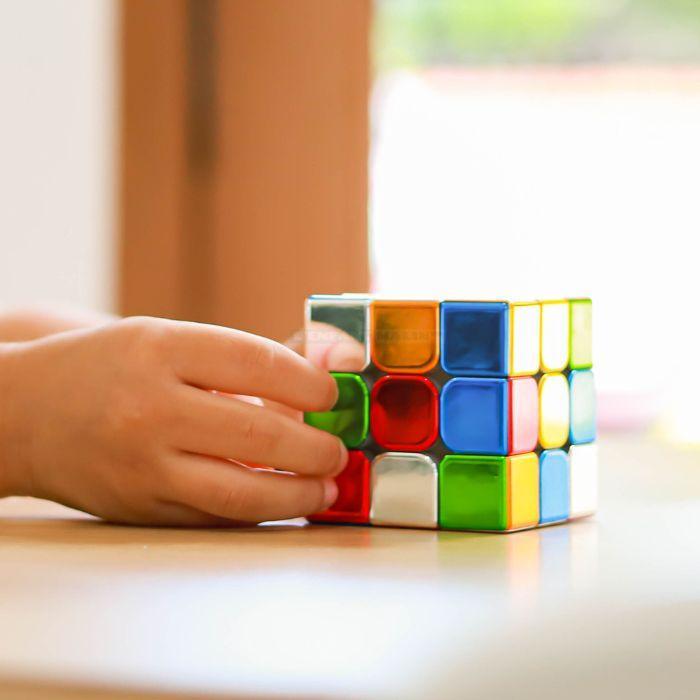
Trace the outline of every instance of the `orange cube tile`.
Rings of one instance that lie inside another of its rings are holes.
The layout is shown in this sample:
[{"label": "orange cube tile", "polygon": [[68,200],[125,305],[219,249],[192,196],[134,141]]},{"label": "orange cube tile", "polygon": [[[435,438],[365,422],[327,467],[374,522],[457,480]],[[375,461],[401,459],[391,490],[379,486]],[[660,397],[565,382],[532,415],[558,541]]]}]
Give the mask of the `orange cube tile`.
[{"label": "orange cube tile", "polygon": [[438,302],[422,301],[374,301],[371,306],[372,348],[372,358],[375,365],[384,372],[407,373],[424,373],[434,368],[438,361],[439,353],[438,322],[439,324]]}]

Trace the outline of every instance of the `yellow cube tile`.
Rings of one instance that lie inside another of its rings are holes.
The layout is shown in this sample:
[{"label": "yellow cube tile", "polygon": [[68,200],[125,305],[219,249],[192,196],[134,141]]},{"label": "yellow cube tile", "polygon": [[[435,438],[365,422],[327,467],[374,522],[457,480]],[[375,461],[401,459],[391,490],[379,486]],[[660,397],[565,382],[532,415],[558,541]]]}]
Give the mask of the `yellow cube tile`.
[{"label": "yellow cube tile", "polygon": [[540,364],[540,339],[541,311],[539,302],[532,302],[528,303],[510,303],[510,343],[509,376],[527,376],[536,374],[539,370]]},{"label": "yellow cube tile", "polygon": [[536,526],[539,521],[539,460],[535,452],[507,457],[508,488],[507,529],[517,529]]},{"label": "yellow cube tile", "polygon": [[568,440],[570,421],[569,386],[566,378],[561,372],[542,375],[539,384],[539,409],[540,413],[539,432],[540,445],[545,449],[549,449],[562,447]]},{"label": "yellow cube tile", "polygon": [[560,372],[567,367],[569,359],[569,302],[565,300],[541,301],[541,372]]},{"label": "yellow cube tile", "polygon": [[569,368],[574,369],[588,369],[592,367],[592,303],[590,299],[570,299],[570,347]]}]

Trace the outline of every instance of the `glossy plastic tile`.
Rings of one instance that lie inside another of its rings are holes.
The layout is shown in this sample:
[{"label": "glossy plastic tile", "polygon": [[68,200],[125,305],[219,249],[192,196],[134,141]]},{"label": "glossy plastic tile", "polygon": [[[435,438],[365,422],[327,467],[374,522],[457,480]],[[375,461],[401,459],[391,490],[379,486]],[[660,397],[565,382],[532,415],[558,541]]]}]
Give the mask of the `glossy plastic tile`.
[{"label": "glossy plastic tile", "polygon": [[530,452],[536,449],[538,441],[539,419],[539,410],[538,387],[536,380],[531,377],[509,379],[510,405],[509,428],[509,454],[518,454]]},{"label": "glossy plastic tile", "polygon": [[507,463],[505,457],[464,455],[446,455],[439,464],[439,522],[441,527],[446,529],[505,530],[508,524],[507,484]]},{"label": "glossy plastic tile", "polygon": [[562,449],[544,450],[540,456],[540,523],[544,524],[562,521],[569,517],[569,497],[570,488],[569,459],[567,453]]},{"label": "glossy plastic tile", "polygon": [[534,375],[539,371],[540,365],[541,311],[539,302],[530,303],[514,303],[510,305],[510,363],[509,376],[523,376]]},{"label": "glossy plastic tile", "polygon": [[331,373],[337,383],[339,395],[336,404],[329,412],[310,412],[305,414],[305,423],[336,435],[341,438],[347,447],[352,448],[360,446],[365,440],[368,434],[369,418],[369,393],[363,378],[359,375],[346,373]]},{"label": "glossy plastic tile", "polygon": [[570,428],[569,441],[573,444],[588,443],[596,439],[596,399],[594,377],[592,370],[573,370],[569,375],[570,411]]},{"label": "glossy plastic tile", "polygon": [[435,441],[438,434],[438,391],[434,384],[426,377],[405,375],[388,375],[378,379],[371,392],[371,401],[370,422],[372,435],[379,445],[390,450],[420,451],[429,448]]},{"label": "glossy plastic tile", "polygon": [[579,517],[591,514],[596,511],[598,503],[598,454],[597,445],[591,444],[572,445],[569,450],[570,470],[570,517]]},{"label": "glossy plastic tile", "polygon": [[362,451],[350,451],[347,467],[335,478],[338,486],[338,497],[335,503],[327,510],[308,517],[311,522],[342,522],[356,524],[369,524],[370,496],[370,462]]},{"label": "glossy plastic tile", "polygon": [[570,415],[569,396],[569,387],[566,377],[561,373],[544,374],[539,381],[539,440],[542,447],[548,449],[560,447],[566,444],[569,436]]},{"label": "glossy plastic tile", "polygon": [[519,529],[536,526],[539,521],[539,460],[537,455],[533,453],[512,456],[507,458],[508,494],[508,529]]},{"label": "glossy plastic tile", "polygon": [[373,301],[371,305],[372,360],[379,369],[391,373],[426,373],[437,364],[439,352],[438,341],[438,302]]},{"label": "glossy plastic tile", "polygon": [[570,329],[569,368],[574,369],[587,369],[592,367],[593,360],[592,355],[592,303],[590,299],[574,299],[570,302]]},{"label": "glossy plastic tile", "polygon": [[440,409],[440,430],[443,441],[451,451],[460,453],[505,455],[508,451],[508,381],[504,379],[466,378],[459,377],[451,380],[445,384],[441,392]]},{"label": "glossy plastic tile", "polygon": [[377,456],[372,463],[371,472],[371,501],[370,520],[372,524],[381,525],[424,528],[436,528],[438,516],[438,486],[437,467],[428,455],[413,453],[389,452]]},{"label": "glossy plastic tile", "polygon": [[509,304],[502,302],[442,302],[441,307],[441,363],[445,372],[456,375],[482,377],[506,377],[509,369]]},{"label": "glossy plastic tile", "polygon": [[360,372],[369,365],[369,299],[356,297],[349,295],[316,295],[309,298],[306,306],[305,355],[318,365],[331,371],[348,372]]},{"label": "glossy plastic tile", "polygon": [[563,370],[567,367],[569,359],[569,303],[565,300],[558,301],[541,301],[541,372],[558,372]]}]

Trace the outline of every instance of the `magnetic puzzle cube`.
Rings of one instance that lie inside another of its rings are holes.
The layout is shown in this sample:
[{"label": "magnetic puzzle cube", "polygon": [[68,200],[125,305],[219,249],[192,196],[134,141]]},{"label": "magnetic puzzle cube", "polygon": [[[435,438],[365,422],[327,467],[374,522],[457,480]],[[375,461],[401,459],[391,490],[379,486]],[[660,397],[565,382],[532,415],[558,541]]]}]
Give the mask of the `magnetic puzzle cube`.
[{"label": "magnetic puzzle cube", "polygon": [[305,422],[339,436],[349,449],[349,464],[337,478],[339,498],[331,508],[308,518],[314,522],[506,532],[557,523],[594,513],[597,503],[597,466],[594,381],[592,369],[592,306],[589,298],[532,302],[474,301],[400,301],[345,294],[311,296],[306,303],[306,353],[323,356],[338,385],[339,397],[332,411],[306,414]]}]

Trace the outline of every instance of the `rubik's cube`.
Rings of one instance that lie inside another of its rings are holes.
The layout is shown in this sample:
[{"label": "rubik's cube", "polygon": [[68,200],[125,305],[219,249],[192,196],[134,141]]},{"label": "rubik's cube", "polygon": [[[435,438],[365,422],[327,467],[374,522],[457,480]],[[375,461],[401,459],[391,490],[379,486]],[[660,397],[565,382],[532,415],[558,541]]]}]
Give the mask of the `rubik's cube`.
[{"label": "rubik's cube", "polygon": [[323,359],[338,385],[339,397],[332,411],[306,414],[305,422],[341,437],[350,452],[348,465],[337,478],[339,496],[332,508],[309,517],[316,522],[488,531],[512,531],[557,523],[594,513],[597,503],[597,467],[594,384],[591,342],[592,303],[588,298],[520,303],[497,301],[398,301],[356,295],[314,296],[306,301],[306,355]]}]

